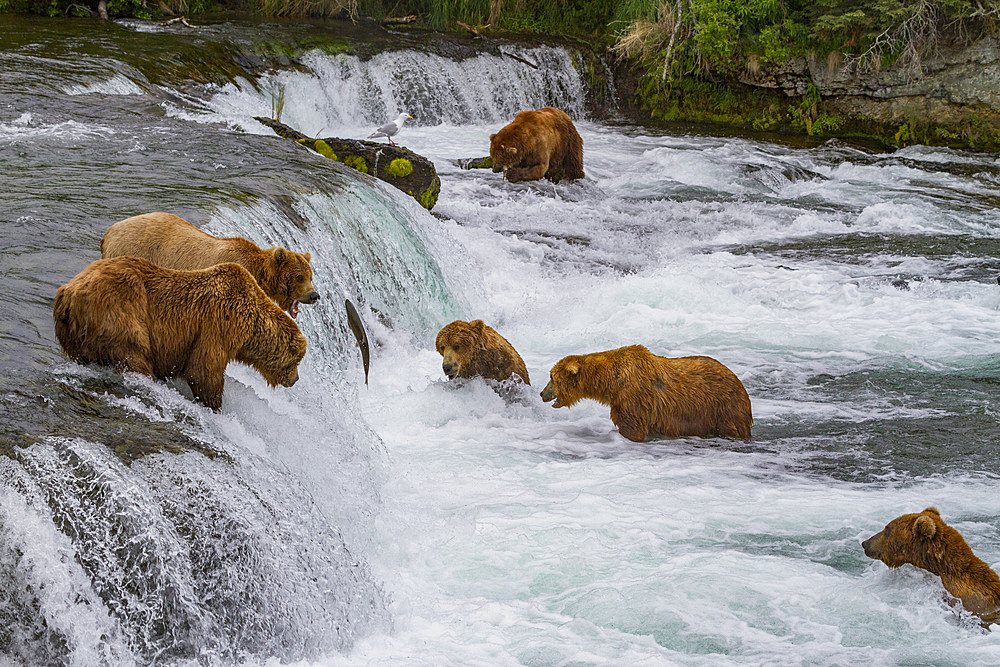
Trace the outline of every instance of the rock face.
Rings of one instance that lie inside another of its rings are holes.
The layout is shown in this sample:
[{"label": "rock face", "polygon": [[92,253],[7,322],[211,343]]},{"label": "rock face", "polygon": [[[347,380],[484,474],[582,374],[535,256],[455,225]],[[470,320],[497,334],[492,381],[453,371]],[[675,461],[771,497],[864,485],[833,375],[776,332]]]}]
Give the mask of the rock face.
[{"label": "rock face", "polygon": [[896,64],[883,69],[861,70],[844,61],[839,51],[825,56],[800,57],[741,76],[741,84],[780,90],[790,97],[804,96],[810,82],[822,97],[827,110],[856,120],[871,121],[886,125],[901,125],[916,122],[957,131],[982,131],[988,134],[1000,134],[1000,39],[985,37],[971,44],[940,45],[933,54],[924,58],[919,64]]},{"label": "rock face", "polygon": [[378,178],[415,198],[425,208],[429,210],[435,205],[440,191],[440,180],[431,161],[405,148],[377,142],[353,139],[331,138],[318,139],[309,137],[278,121],[264,117],[254,117],[258,121],[273,129],[279,136],[293,140],[328,158],[338,161],[361,172]]}]

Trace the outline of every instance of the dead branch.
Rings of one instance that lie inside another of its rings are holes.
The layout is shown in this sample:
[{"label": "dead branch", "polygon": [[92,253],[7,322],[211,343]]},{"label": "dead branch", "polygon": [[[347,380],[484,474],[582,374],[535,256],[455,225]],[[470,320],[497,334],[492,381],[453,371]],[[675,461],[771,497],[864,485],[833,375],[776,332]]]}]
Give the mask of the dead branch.
[{"label": "dead branch", "polygon": [[489,28],[491,24],[479,27],[478,29],[468,25],[460,21],[456,21],[457,24],[472,34],[474,38],[479,38],[483,37],[482,32]]},{"label": "dead branch", "polygon": [[675,8],[676,19],[670,37],[664,60],[661,81],[667,80],[672,53],[676,37],[681,27],[682,17],[682,13],[681,0],[677,0]]},{"label": "dead branch", "polygon": [[501,55],[511,58],[535,69],[539,69],[538,65],[516,55],[499,49],[497,49]]},{"label": "dead branch", "polygon": [[380,23],[383,25],[400,25],[411,24],[417,21],[417,15],[409,15],[402,17],[389,17],[382,19]]},{"label": "dead branch", "polygon": [[168,26],[178,22],[189,28],[195,28],[199,27],[188,22],[185,16],[178,17],[172,18],[166,21],[156,23],[156,25],[163,26]]}]

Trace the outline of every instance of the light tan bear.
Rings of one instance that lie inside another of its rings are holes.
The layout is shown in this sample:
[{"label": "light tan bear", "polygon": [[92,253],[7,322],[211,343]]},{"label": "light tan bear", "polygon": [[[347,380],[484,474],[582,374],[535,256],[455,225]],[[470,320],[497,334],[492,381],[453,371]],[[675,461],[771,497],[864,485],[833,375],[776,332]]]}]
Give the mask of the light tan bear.
[{"label": "light tan bear", "polygon": [[247,270],[235,263],[224,263],[199,271],[178,271],[159,267],[144,259],[130,257],[96,260],[57,291],[53,310],[56,337],[66,354],[75,362],[105,365],[162,379],[180,377],[187,381],[195,398],[213,410],[221,409],[225,367],[233,360],[255,367],[270,385],[292,386],[298,379],[297,366],[305,354],[307,342],[295,323],[264,293]]},{"label": "light tan bear", "polygon": [[115,223],[106,232],[101,243],[102,258],[125,256],[139,257],[166,268],[184,270],[204,269],[225,262],[235,262],[248,270],[266,294],[293,317],[297,316],[300,303],[312,304],[319,300],[320,296],[312,286],[311,253],[295,253],[279,246],[263,250],[249,240],[240,237],[218,238],[206,233],[179,217],[168,213],[157,212],[139,215]]},{"label": "light tan bear", "polygon": [[891,568],[910,564],[940,576],[945,589],[953,596],[960,599],[965,609],[979,616],[986,625],[996,622],[1000,616],[1000,576],[974,554],[960,533],[943,522],[936,507],[929,507],[919,513],[902,515],[888,523],[883,530],[861,543],[867,557],[881,561]]},{"label": "light tan bear", "polygon": [[513,182],[536,180],[543,178],[556,182],[565,179],[584,179],[583,162],[583,143],[569,116],[564,112],[552,106],[536,110],[520,111],[512,122],[490,137],[490,154],[494,172],[503,172],[506,180]]},{"label": "light tan bear", "polygon": [[500,334],[480,320],[470,322],[455,321],[442,328],[436,336],[436,348],[443,358],[443,371],[449,379],[460,378],[482,377],[499,381],[508,380],[513,374],[526,384],[530,384],[529,376],[523,361],[512,345]]},{"label": "light tan bear", "polygon": [[752,420],[750,399],[742,383],[732,371],[716,360],[705,356],[669,358],[654,355],[640,344],[602,352],[564,357],[551,369],[549,382],[540,394],[544,402],[554,401],[553,407],[570,407],[582,399],[592,399],[611,407],[611,418],[624,438],[643,443],[650,434],[668,437],[709,436],[750,439]]}]

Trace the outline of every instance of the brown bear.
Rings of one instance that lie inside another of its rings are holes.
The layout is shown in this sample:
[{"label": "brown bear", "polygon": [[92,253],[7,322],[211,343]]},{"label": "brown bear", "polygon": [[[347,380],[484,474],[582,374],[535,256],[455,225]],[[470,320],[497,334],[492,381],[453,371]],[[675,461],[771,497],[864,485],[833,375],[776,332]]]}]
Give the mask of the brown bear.
[{"label": "brown bear", "polygon": [[232,359],[251,366],[261,373],[270,386],[292,386],[298,379],[297,366],[305,354],[307,343],[296,324],[264,293],[247,270],[235,263],[224,263],[200,271],[178,271],[160,267],[142,258],[121,257],[95,261],[57,291],[53,311],[56,337],[66,354],[76,362],[101,364],[162,379],[180,377],[187,381],[195,398],[213,410],[221,409],[225,368]]},{"label": "brown bear", "polygon": [[564,179],[584,179],[582,140],[568,115],[555,107],[546,107],[538,110],[527,110],[519,112],[513,121],[498,132],[490,135],[490,154],[494,172],[503,172],[505,180],[513,182],[538,180],[544,177],[554,182]]},{"label": "brown bear", "polygon": [[207,268],[223,262],[234,262],[244,267],[252,274],[266,294],[293,317],[297,316],[300,303],[312,304],[319,300],[320,296],[312,286],[311,254],[293,252],[281,247],[272,247],[264,251],[251,241],[240,237],[220,238],[209,235],[178,216],[160,212],[134,216],[115,223],[106,232],[101,242],[102,257],[106,259],[121,256],[131,256],[143,258],[165,268],[181,270],[194,270]]},{"label": "brown bear", "polygon": [[742,383],[732,371],[713,358],[702,356],[671,358],[656,356],[640,344],[607,351],[565,357],[552,368],[549,382],[540,394],[545,403],[554,400],[553,407],[570,407],[582,399],[593,399],[611,408],[611,419],[625,438],[642,443],[650,434],[671,437],[696,436],[715,436],[750,439],[752,422],[750,399]]},{"label": "brown bear", "polygon": [[940,576],[946,590],[961,601],[965,609],[979,616],[986,625],[996,622],[1000,614],[1000,577],[983,561],[976,556],[958,531],[944,523],[936,507],[929,507],[919,513],[902,515],[888,523],[882,531],[861,543],[867,557],[881,561],[892,569],[908,563]]},{"label": "brown bear", "polygon": [[526,384],[531,385],[524,362],[511,344],[500,334],[480,320],[468,322],[458,320],[447,325],[440,330],[436,338],[436,348],[443,357],[443,371],[449,379],[479,377],[501,381],[508,380],[513,374]]}]

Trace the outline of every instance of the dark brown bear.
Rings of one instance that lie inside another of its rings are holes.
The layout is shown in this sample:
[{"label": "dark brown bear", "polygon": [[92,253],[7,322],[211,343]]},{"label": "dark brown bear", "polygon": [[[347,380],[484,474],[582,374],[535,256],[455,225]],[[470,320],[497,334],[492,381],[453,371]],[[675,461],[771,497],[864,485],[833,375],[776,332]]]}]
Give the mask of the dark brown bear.
[{"label": "dark brown bear", "polygon": [[555,107],[546,107],[538,110],[520,111],[512,122],[490,137],[491,142],[490,153],[494,172],[503,172],[505,179],[514,182],[536,180],[543,178],[556,182],[565,179],[584,179],[582,140],[568,115]]}]

